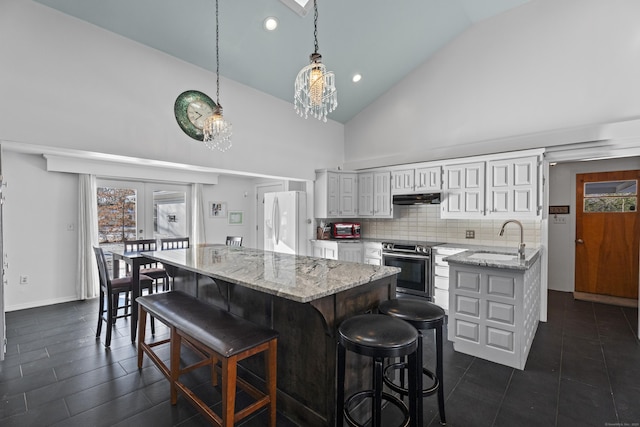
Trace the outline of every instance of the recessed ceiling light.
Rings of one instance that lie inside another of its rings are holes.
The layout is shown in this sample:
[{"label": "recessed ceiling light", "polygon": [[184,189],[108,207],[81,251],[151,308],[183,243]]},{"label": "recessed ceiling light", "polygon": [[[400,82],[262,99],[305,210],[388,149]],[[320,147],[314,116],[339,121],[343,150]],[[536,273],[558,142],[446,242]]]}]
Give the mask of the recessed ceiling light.
[{"label": "recessed ceiling light", "polygon": [[273,31],[277,28],[278,24],[278,22],[277,18],[273,17],[267,17],[264,21],[264,28],[268,31]]},{"label": "recessed ceiling light", "polygon": [[357,73],[353,75],[352,80],[355,83],[360,81],[362,77],[361,74]]}]

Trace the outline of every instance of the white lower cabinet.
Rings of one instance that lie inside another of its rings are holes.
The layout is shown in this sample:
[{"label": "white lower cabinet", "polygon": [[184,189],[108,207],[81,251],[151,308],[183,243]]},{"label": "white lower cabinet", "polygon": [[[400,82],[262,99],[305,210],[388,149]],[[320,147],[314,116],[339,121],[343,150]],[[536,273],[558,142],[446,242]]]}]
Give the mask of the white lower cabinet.
[{"label": "white lower cabinet", "polygon": [[434,302],[448,313],[449,307],[449,264],[443,259],[449,256],[465,251],[466,249],[446,246],[436,246],[432,248],[434,288]]},{"label": "white lower cabinet", "polygon": [[338,260],[338,243],[334,241],[322,240],[316,240],[312,242],[313,256],[317,257]]},{"label": "white lower cabinet", "polygon": [[362,243],[358,242],[338,242],[338,260],[342,261],[362,263],[363,261],[363,248]]},{"label": "white lower cabinet", "polygon": [[363,242],[363,261],[365,264],[376,265],[382,265],[382,242]]},{"label": "white lower cabinet", "polygon": [[448,339],[454,342],[454,350],[522,370],[525,365],[537,329],[540,313],[540,259],[526,270],[474,266],[455,263],[450,263],[450,304],[448,324]]},{"label": "white lower cabinet", "polygon": [[327,240],[312,240],[313,255],[315,257],[331,259],[343,261],[362,263],[363,261],[363,246],[361,242],[342,242]]}]

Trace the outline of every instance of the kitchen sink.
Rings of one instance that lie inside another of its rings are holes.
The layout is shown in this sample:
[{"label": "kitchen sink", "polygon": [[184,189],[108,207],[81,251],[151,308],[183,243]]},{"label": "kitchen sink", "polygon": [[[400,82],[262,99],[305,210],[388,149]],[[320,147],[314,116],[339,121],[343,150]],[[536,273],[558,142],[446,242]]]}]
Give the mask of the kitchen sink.
[{"label": "kitchen sink", "polygon": [[467,258],[472,259],[492,261],[513,261],[518,260],[518,255],[516,254],[499,253],[489,252],[475,252]]}]

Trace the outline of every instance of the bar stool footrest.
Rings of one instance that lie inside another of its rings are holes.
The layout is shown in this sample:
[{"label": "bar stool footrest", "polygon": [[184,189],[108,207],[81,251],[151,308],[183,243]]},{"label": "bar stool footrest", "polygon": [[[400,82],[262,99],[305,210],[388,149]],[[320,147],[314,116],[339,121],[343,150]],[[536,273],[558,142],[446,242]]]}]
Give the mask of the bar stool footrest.
[{"label": "bar stool footrest", "polygon": [[[391,378],[391,371],[395,370],[399,370],[403,371],[407,369],[407,362],[401,362],[388,365],[384,369],[383,381],[392,390],[406,397],[409,393],[408,389],[401,386],[393,382]],[[440,385],[439,380],[435,374],[424,366],[422,369],[424,375],[430,378],[433,382],[431,386],[423,389],[422,392],[422,396],[429,396],[435,393],[438,389]],[[404,371],[400,374],[404,377]]]},{"label": "bar stool footrest", "polygon": [[[352,406],[353,408],[367,398],[374,398],[374,390],[363,390],[353,394],[345,400],[344,413],[345,421],[352,427],[364,427],[356,422],[351,415]],[[398,427],[408,427],[410,420],[410,415],[409,410],[405,404],[400,399],[386,392],[382,392],[382,399],[392,404],[402,411],[404,418],[402,424]]]}]

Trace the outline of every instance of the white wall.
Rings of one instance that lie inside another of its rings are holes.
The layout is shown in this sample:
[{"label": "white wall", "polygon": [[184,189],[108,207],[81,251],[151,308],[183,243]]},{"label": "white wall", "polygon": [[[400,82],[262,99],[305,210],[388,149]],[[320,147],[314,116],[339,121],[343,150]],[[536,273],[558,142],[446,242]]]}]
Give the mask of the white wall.
[{"label": "white wall", "polygon": [[176,97],[185,90],[196,89],[215,96],[215,74],[202,69],[34,2],[21,0],[3,0],[0,4],[0,53],[4,66],[0,68],[0,140],[102,152],[263,174],[314,180],[314,169],[340,165],[343,161],[343,125],[333,121],[304,120],[297,116],[291,104],[237,83],[221,77],[221,100],[225,108],[225,118],[232,122],[234,130],[232,149],[226,153],[212,152],[182,132],[174,117],[173,108]]},{"label": "white wall", "polygon": [[[5,307],[7,311],[37,306],[76,300],[78,295],[77,270],[78,178],[73,174],[47,172],[45,160],[41,156],[20,154],[12,152],[3,152],[3,172],[7,186],[4,192],[6,199],[3,209],[4,217],[4,247],[8,265],[5,271]],[[29,283],[25,285],[19,284],[19,275],[28,275]],[[72,230],[66,228],[71,224]]]},{"label": "white wall", "polygon": [[575,276],[574,266],[575,260],[575,228],[576,196],[576,174],[597,172],[631,170],[640,170],[640,157],[625,158],[584,162],[575,162],[559,163],[549,169],[549,205],[570,205],[570,211],[566,224],[555,224],[551,215],[549,219],[549,289],[570,292],[574,292]]},{"label": "white wall", "polygon": [[479,23],[462,34],[348,123],[345,127],[345,168],[360,168],[465,156],[511,150],[548,146],[551,142],[543,138],[496,142],[497,139],[586,125],[622,121],[640,116],[640,27],[636,19],[640,14],[640,2],[633,0],[536,0]]},{"label": "white wall", "polygon": [[[234,125],[233,148],[224,154],[210,151],[201,143],[186,136],[177,125],[173,112],[174,99],[185,90],[194,89],[215,95],[215,75],[209,72],[31,1],[19,0],[1,0],[0,5],[0,79],[0,141],[105,153],[281,177],[315,179],[314,169],[343,164],[343,125],[332,121],[303,120],[297,116],[291,104],[221,77],[221,99],[225,107],[225,116]],[[77,224],[77,176],[71,174],[46,172],[43,157],[7,152],[3,160],[4,174],[8,183],[4,223],[4,249],[9,261],[5,302],[7,311],[76,299],[77,231],[66,231],[67,223]],[[228,226],[224,220],[206,218],[207,241],[222,241],[227,234],[242,234],[247,245],[254,245],[254,235],[250,231],[254,216],[253,207],[249,208],[254,186],[240,180],[220,180],[229,187],[208,188],[204,200],[221,199],[228,202],[228,208],[245,212],[244,226]],[[21,274],[29,275],[29,285],[17,285]]]},{"label": "white wall", "polygon": [[243,211],[243,225],[232,225],[228,224],[228,218],[214,218],[205,213],[205,235],[207,243],[219,243],[224,244],[228,235],[243,236],[243,246],[255,247],[255,190],[256,180],[229,176],[220,176],[218,185],[204,185],[203,190],[203,196],[207,210],[211,201],[226,202],[228,211]]}]

